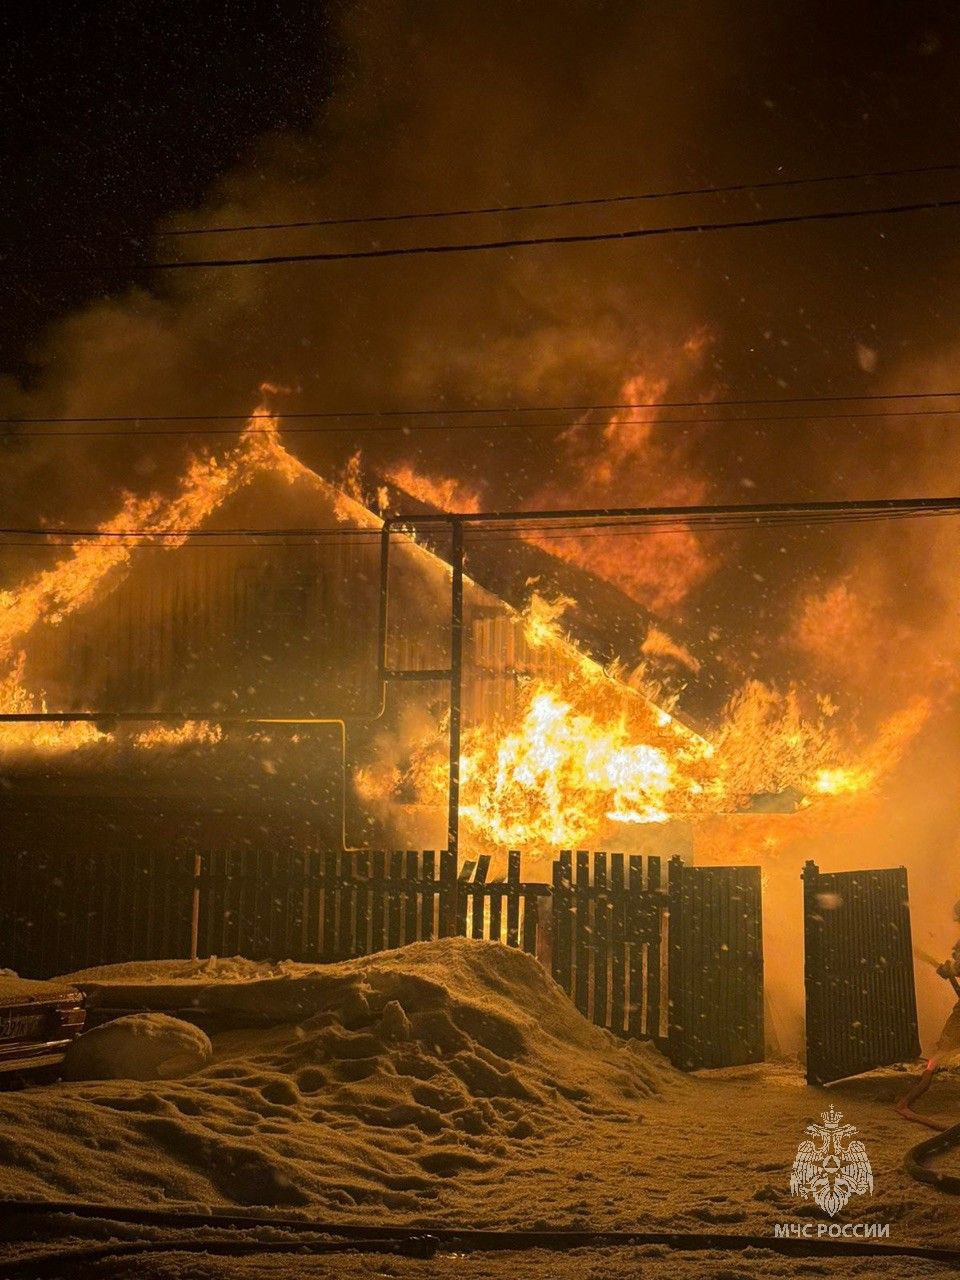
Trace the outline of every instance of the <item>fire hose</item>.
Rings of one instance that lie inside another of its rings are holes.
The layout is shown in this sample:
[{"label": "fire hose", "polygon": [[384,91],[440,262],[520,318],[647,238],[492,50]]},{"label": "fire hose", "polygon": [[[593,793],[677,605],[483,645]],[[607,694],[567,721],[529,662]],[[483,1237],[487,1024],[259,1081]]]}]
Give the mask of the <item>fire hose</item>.
[{"label": "fire hose", "polygon": [[[952,1194],[960,1194],[960,1175],[940,1173],[928,1166],[927,1161],[952,1150],[960,1144],[960,1123],[918,1143],[908,1150],[904,1158],[904,1170],[917,1181],[932,1186],[941,1191]],[[940,972],[940,966],[935,957],[918,948],[914,948],[914,955]],[[956,994],[960,1000],[960,981],[953,974],[940,974],[948,979]]]},{"label": "fire hose", "polygon": [[960,1194],[960,1175],[940,1173],[928,1166],[927,1161],[957,1147],[960,1143],[960,1123],[946,1130],[922,1141],[909,1150],[904,1159],[904,1170],[917,1181],[936,1187],[940,1191],[952,1194]]},{"label": "fire hose", "polygon": [[229,1255],[284,1253],[318,1254],[337,1252],[391,1253],[427,1259],[439,1252],[455,1253],[538,1249],[556,1252],[578,1249],[661,1247],[679,1251],[741,1252],[758,1249],[788,1256],[898,1258],[915,1258],[942,1264],[955,1272],[960,1264],[960,1248],[916,1244],[882,1245],[867,1241],[750,1235],[741,1233],[587,1229],[559,1230],[474,1229],[459,1227],[408,1227],[322,1222],[299,1218],[164,1210],[81,1202],[0,1199],[0,1217],[18,1214],[85,1217],[115,1223],[186,1229],[278,1230],[301,1237],[287,1240],[202,1238],[194,1234],[64,1247],[23,1256],[0,1258],[4,1280],[41,1280],[66,1274],[79,1275],[74,1264],[93,1264],[104,1259],[170,1252]]}]

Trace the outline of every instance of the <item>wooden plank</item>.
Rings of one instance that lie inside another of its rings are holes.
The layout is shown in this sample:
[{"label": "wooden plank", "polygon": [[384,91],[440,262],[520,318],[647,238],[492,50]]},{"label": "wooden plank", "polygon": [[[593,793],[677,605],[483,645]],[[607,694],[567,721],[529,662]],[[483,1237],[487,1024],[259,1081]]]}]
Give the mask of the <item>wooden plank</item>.
[{"label": "wooden plank", "polygon": [[610,1025],[612,1030],[618,1034],[626,1032],[626,975],[625,971],[626,921],[626,890],[623,854],[613,853],[611,857],[611,892],[612,896],[611,911],[611,996]]},{"label": "wooden plank", "polygon": [[646,1032],[644,1000],[644,926],[647,909],[642,880],[642,859],[637,855],[630,855],[628,861],[626,895],[625,928],[627,951],[627,971],[626,984],[627,990],[626,1031],[631,1036],[638,1039]]},{"label": "wooden plank", "polygon": [[522,949],[528,954],[536,956],[537,952],[540,895],[528,889],[523,895],[522,942]]},{"label": "wooden plank", "polygon": [[281,925],[280,915],[282,886],[286,881],[288,873],[288,851],[285,847],[281,849],[274,846],[267,855],[267,883],[265,891],[264,916],[265,941],[266,945],[265,957],[275,962],[283,958],[280,941]]},{"label": "wooden plank", "polygon": [[404,920],[404,943],[410,943],[417,940],[418,908],[419,853],[409,849],[406,854],[406,885]]},{"label": "wooden plank", "polygon": [[432,940],[437,936],[434,915],[434,907],[436,891],[435,876],[435,851],[429,850],[423,852],[423,889],[421,903],[420,936],[421,940]]},{"label": "wooden plank", "polygon": [[595,1024],[604,1027],[608,1025],[609,1004],[608,1000],[609,932],[610,910],[607,889],[607,855],[598,851],[594,856],[594,970],[592,1018]]},{"label": "wooden plank", "polygon": [[403,853],[395,850],[390,857],[387,908],[387,936],[386,945],[388,950],[394,950],[400,946],[401,930],[401,904],[403,869]]},{"label": "wooden plank", "polygon": [[590,963],[594,938],[591,919],[591,906],[589,852],[580,850],[576,855],[575,920],[575,979],[574,998],[576,1006],[585,1017],[590,1015]]},{"label": "wooden plank", "polygon": [[200,906],[198,936],[198,950],[200,956],[210,956],[213,952],[213,934],[215,914],[217,866],[220,852],[215,849],[209,849],[202,854],[200,878]]},{"label": "wooden plank", "polygon": [[285,958],[299,959],[308,963],[318,963],[319,957],[318,914],[319,910],[314,882],[315,854],[292,850],[290,860],[290,876],[283,895]]},{"label": "wooden plank", "polygon": [[684,865],[678,855],[669,860],[668,891],[669,901],[668,938],[668,954],[669,1050],[671,1062],[682,1070],[686,1064],[686,988],[684,932],[685,917],[685,886],[683,881]]},{"label": "wooden plank", "polygon": [[[227,851],[226,866],[226,909],[224,913],[224,943],[220,955],[237,955],[240,951],[240,933],[244,900],[243,868],[242,855],[238,849],[233,848]],[[155,928],[155,923],[151,919],[151,929]]]},{"label": "wooden plank", "polygon": [[370,954],[369,931],[370,903],[370,854],[366,851],[360,851],[353,855],[353,864],[356,881],[354,924],[352,944],[352,953],[355,957]]},{"label": "wooden plank", "polygon": [[450,936],[454,933],[456,926],[457,894],[457,861],[455,851],[443,850],[440,857],[440,886],[439,935],[443,937]]},{"label": "wooden plank", "polygon": [[384,950],[384,934],[386,898],[387,894],[385,863],[385,855],[383,851],[375,851],[372,856],[373,869],[371,887],[371,925],[370,954]]},{"label": "wooden plank", "polygon": [[270,852],[259,847],[256,849],[253,892],[251,905],[252,925],[251,932],[256,944],[255,959],[269,958],[269,908],[271,884],[270,867]]},{"label": "wooden plank", "polygon": [[561,935],[560,914],[563,895],[563,869],[559,859],[554,859],[551,865],[550,928],[550,969],[552,978],[561,985]]},{"label": "wooden plank", "polygon": [[355,883],[352,862],[352,854],[343,851],[338,854],[339,869],[337,890],[338,896],[337,957],[342,960],[350,958],[353,953],[353,937],[354,889]]},{"label": "wooden plank", "polygon": [[509,851],[508,856],[507,895],[507,946],[515,948],[519,946],[520,901],[520,851]]},{"label": "wooden plank", "polygon": [[207,955],[225,955],[226,931],[226,915],[228,907],[227,892],[227,851],[221,848],[211,851],[212,858],[210,884],[212,902],[207,950]]},{"label": "wooden plank", "polygon": [[336,955],[337,866],[337,855],[335,851],[324,851],[322,858],[322,884],[323,900],[322,923],[322,957],[324,962],[334,962]]},{"label": "wooden plank", "polygon": [[570,995],[572,975],[571,969],[572,919],[573,896],[572,891],[572,856],[570,851],[562,851],[554,865],[553,940],[553,962],[554,976],[563,990]]},{"label": "wooden plank", "polygon": [[463,937],[467,936],[467,914],[469,891],[469,887],[476,868],[476,860],[466,860],[460,868],[457,876],[456,897],[456,914],[455,935]]},{"label": "wooden plank", "polygon": [[237,953],[255,959],[259,958],[256,945],[255,929],[256,900],[258,893],[259,849],[237,850],[239,891],[237,897]]},{"label": "wooden plank", "polygon": [[470,936],[474,939],[482,939],[485,935],[485,928],[486,881],[491,859],[489,855],[482,855],[478,859],[473,881],[473,891],[471,895],[471,921]]},{"label": "wooden plank", "polygon": [[502,883],[495,883],[489,886],[490,916],[489,939],[495,942],[502,942],[502,912],[504,897],[504,889]]},{"label": "wooden plank", "polygon": [[647,909],[644,914],[646,937],[645,1016],[647,1037],[657,1040],[662,1039],[662,994],[661,975],[665,957],[661,949],[664,941],[665,917],[663,906],[661,860],[656,856],[650,856],[647,860]]}]

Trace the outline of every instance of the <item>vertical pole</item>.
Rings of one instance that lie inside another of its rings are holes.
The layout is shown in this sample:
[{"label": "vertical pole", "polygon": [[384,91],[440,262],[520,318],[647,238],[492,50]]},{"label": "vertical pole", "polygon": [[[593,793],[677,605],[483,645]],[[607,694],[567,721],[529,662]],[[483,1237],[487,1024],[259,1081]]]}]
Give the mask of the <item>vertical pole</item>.
[{"label": "vertical pole", "polygon": [[389,520],[384,520],[381,530],[380,549],[379,600],[378,629],[378,679],[382,687],[385,681],[387,637],[390,534],[391,530]]},{"label": "vertical pole", "polygon": [[463,578],[464,554],[463,523],[455,518],[452,522],[451,554],[452,576],[451,603],[449,727],[449,787],[447,848],[454,856],[458,855],[462,678],[463,620]]},{"label": "vertical pole", "polygon": [[200,902],[200,883],[202,867],[201,856],[197,853],[194,857],[190,947],[190,959],[195,961],[198,957],[198,945]]}]

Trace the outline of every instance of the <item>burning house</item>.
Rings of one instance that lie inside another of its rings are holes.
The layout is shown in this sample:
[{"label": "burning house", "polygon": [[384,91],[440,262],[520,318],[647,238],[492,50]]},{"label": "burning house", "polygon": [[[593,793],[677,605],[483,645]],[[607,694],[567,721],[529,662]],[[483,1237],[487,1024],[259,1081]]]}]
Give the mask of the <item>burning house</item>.
[{"label": "burning house", "polygon": [[[397,843],[441,847],[448,776],[446,731],[450,686],[440,673],[448,662],[450,574],[441,536],[429,544],[403,528],[391,538],[385,665],[407,677],[385,685],[377,658],[381,519],[360,500],[301,464],[280,443],[277,420],[258,409],[236,446],[220,457],[195,460],[173,497],[128,498],[100,535],[43,551],[52,560],[3,598],[0,625],[4,713],[78,717],[2,724],[4,787],[0,801],[20,847],[72,844],[251,845],[286,839],[317,848]],[[532,541],[515,539],[508,545],[468,547],[464,595],[464,659],[460,810],[470,848],[543,852],[591,843],[649,852],[689,851],[691,823],[740,812],[794,808],[808,797],[855,789],[864,779],[844,767],[835,741],[803,719],[798,705],[753,686],[731,701],[718,730],[699,733],[643,668],[630,669],[617,656],[656,647],[681,654],[635,605],[587,570],[561,563]],[[715,665],[697,671],[692,690],[706,707],[724,682]],[[565,631],[562,593],[576,592],[576,643]]]},{"label": "burning house", "polygon": [[[273,419],[258,413],[235,450],[193,465],[173,499],[128,500],[100,536],[44,551],[53,560],[4,597],[0,621],[5,714],[59,714],[77,719],[7,722],[0,729],[7,828],[23,847],[69,841],[96,849],[112,842],[233,842],[243,846],[284,835],[316,847],[355,846],[395,838],[441,844],[447,761],[443,745],[448,686],[442,679],[416,679],[383,686],[378,674],[379,519],[363,504],[295,460],[279,443]],[[505,598],[549,559],[535,548],[521,548],[518,558],[494,557],[496,594],[470,575],[465,582],[464,813],[472,838],[488,848],[530,843],[543,848],[596,835],[605,822],[659,832],[675,766],[689,771],[682,785],[697,792],[696,772],[712,752],[705,739],[618,671],[606,669],[563,635],[543,600],[523,611]],[[437,670],[447,661],[450,568],[441,553],[401,533],[390,552],[388,666],[410,673]],[[540,793],[540,813],[527,812],[503,771],[505,760]],[[284,536],[240,536],[268,524]],[[596,738],[590,753],[580,751],[585,730]]]}]

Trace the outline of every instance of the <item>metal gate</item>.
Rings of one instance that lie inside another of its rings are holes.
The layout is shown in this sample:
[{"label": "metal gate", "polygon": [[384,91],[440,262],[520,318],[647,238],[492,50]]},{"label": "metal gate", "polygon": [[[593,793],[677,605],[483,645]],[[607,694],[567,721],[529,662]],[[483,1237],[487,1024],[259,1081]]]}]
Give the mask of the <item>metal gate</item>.
[{"label": "metal gate", "polygon": [[875,870],[822,873],[814,862],[806,862],[802,875],[804,900],[807,1082],[818,1085],[918,1056],[919,1045],[906,868],[900,867]]},{"label": "metal gate", "polygon": [[762,1061],[764,1056],[763,977],[760,867],[752,866],[716,867],[686,865],[676,857],[669,864],[669,1046],[671,1062],[682,1069],[715,1068]]}]

